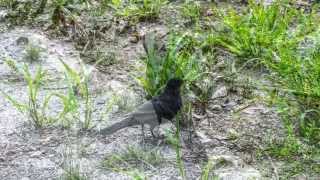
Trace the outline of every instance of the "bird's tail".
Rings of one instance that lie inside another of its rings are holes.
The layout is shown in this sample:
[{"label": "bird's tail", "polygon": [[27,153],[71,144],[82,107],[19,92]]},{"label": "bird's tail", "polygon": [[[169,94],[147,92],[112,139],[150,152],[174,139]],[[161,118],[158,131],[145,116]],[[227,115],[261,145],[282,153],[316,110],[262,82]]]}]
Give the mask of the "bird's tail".
[{"label": "bird's tail", "polygon": [[132,116],[129,116],[119,122],[116,123],[112,125],[101,130],[100,129],[100,134],[104,135],[108,135],[112,134],[121,129],[132,126],[139,124],[139,122],[135,120]]}]

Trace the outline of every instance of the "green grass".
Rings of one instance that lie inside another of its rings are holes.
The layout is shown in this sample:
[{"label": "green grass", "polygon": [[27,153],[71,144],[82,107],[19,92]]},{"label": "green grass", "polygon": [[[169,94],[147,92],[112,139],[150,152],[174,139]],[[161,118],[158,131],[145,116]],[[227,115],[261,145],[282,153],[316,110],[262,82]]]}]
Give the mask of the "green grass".
[{"label": "green grass", "polygon": [[275,158],[284,162],[278,169],[279,177],[282,179],[288,179],[297,175],[306,174],[312,177],[312,176],[316,177],[320,172],[320,164],[317,162],[320,156],[319,148],[315,145],[309,145],[302,142],[301,139],[294,134],[292,125],[288,124],[287,127],[287,135],[284,139],[278,140],[271,140],[267,148],[263,149],[263,153]]},{"label": "green grass", "polygon": [[297,124],[299,133],[304,137],[305,137],[312,142],[319,142],[320,138],[320,116],[319,112],[320,98],[320,81],[319,77],[320,71],[320,52],[317,50],[308,55],[300,55],[294,51],[290,51],[285,48],[278,53],[279,62],[274,64],[269,65],[270,69],[274,72],[272,79],[276,87],[275,91],[272,92],[276,95],[276,101],[282,108],[282,112],[290,119],[293,124]]},{"label": "green grass", "polygon": [[181,119],[183,118],[182,114],[179,114],[176,119],[175,126],[176,124],[176,132],[174,133],[167,131],[165,135],[165,140],[174,147],[174,148],[176,152],[176,165],[179,170],[180,175],[182,179],[187,179],[186,175],[186,171],[184,163],[182,159],[181,149],[180,134],[180,127]]},{"label": "green grass", "polygon": [[26,51],[25,58],[25,59],[29,60],[31,62],[36,62],[40,60],[42,49],[38,46],[34,44],[30,43],[26,46],[25,51]]},{"label": "green grass", "polygon": [[216,176],[212,175],[212,171],[214,170],[214,165],[210,160],[202,169],[202,174],[201,172],[200,180],[217,180],[220,179]]},{"label": "green grass", "polygon": [[77,165],[71,165],[73,166],[65,167],[64,171],[65,170],[64,174],[60,177],[60,180],[88,180],[88,178],[80,172],[80,167]]},{"label": "green grass", "polygon": [[9,8],[13,6],[13,5],[17,3],[17,0],[0,0],[0,7],[4,7]]},{"label": "green grass", "polygon": [[129,172],[141,169],[149,168],[153,169],[155,167],[160,165],[165,162],[165,160],[162,155],[158,149],[145,150],[138,147],[128,146],[125,151],[116,154],[112,154],[109,156],[107,156],[103,162],[103,166],[108,169],[118,172]]},{"label": "green grass", "polygon": [[192,55],[188,48],[192,47],[192,42],[188,41],[190,40],[187,34],[181,35],[171,34],[170,38],[166,52],[162,53],[159,50],[156,44],[154,36],[152,35],[147,36],[144,43],[144,47],[147,55],[143,60],[145,64],[145,72],[143,76],[137,78],[139,83],[143,87],[147,94],[147,98],[157,95],[164,87],[169,79],[174,77],[178,77],[184,80],[186,84],[193,82],[199,76],[200,64],[197,58],[196,54]]},{"label": "green grass", "polygon": [[159,18],[162,7],[167,4],[167,0],[131,0],[127,1],[121,0],[111,0],[111,2],[109,2],[109,7],[110,7],[115,10],[115,12],[116,16],[124,19],[128,21],[133,24],[144,21],[154,21],[158,19]]},{"label": "green grass", "polygon": [[244,65],[248,68],[255,69],[257,65],[267,70],[266,74],[272,85],[264,86],[268,91],[273,105],[277,107],[279,116],[280,115],[287,130],[287,137],[278,143],[272,142],[270,147],[267,151],[269,155],[275,158],[280,159],[292,165],[292,170],[288,169],[281,169],[288,178],[303,173],[306,171],[311,174],[319,172],[319,168],[317,162],[312,161],[312,157],[320,155],[317,150],[320,146],[320,81],[319,77],[320,73],[319,29],[318,16],[314,10],[310,13],[306,13],[298,10],[289,4],[288,1],[276,1],[269,6],[263,6],[260,2],[249,1],[249,6],[243,9],[240,13],[233,9],[226,10],[226,13],[221,12],[220,21],[224,25],[224,30],[211,32],[203,45],[206,49],[221,47],[235,55],[237,64],[241,64],[241,70]]},{"label": "green grass", "polygon": [[[313,14],[308,15],[292,7],[285,1],[276,1],[269,6],[264,6],[263,3],[257,3],[251,0],[248,6],[240,13],[233,9],[227,10],[226,13],[220,11],[221,21],[225,28],[225,30],[215,32],[209,35],[206,43],[210,46],[220,46],[225,48],[239,57],[242,62],[245,62],[251,59],[255,59],[255,63],[260,64],[270,60],[270,56],[272,53],[277,51],[278,47],[292,48],[296,48],[301,37],[313,30],[317,21]],[[292,26],[297,23],[296,27]]]},{"label": "green grass", "polygon": [[320,98],[320,83],[319,79],[320,69],[320,55],[319,50],[316,46],[312,48],[305,48],[302,53],[301,46],[305,46],[304,40],[309,36],[317,36],[319,27],[317,15],[313,12],[307,14],[294,8],[288,4],[288,1],[279,1],[274,2],[269,6],[264,6],[262,3],[250,1],[248,7],[240,13],[233,9],[229,10],[221,19],[227,30],[210,34],[204,44],[206,46],[218,46],[223,47],[238,57],[238,62],[248,65],[261,65],[269,71],[269,75],[275,87],[274,92],[278,98],[276,99],[283,105],[287,106],[287,113],[293,124],[298,124],[298,130],[301,135],[309,140],[316,142],[320,140],[319,102]]},{"label": "green grass", "polygon": [[183,4],[181,8],[182,16],[189,20],[190,22],[194,24],[199,22],[201,17],[201,6],[199,2],[198,1],[194,1],[186,0],[184,4]]},{"label": "green grass", "polygon": [[64,65],[66,78],[68,82],[69,88],[73,93],[70,94],[74,96],[77,95],[83,98],[84,100],[84,116],[79,118],[82,126],[82,129],[87,130],[91,128],[92,126],[92,115],[93,103],[90,96],[89,81],[89,77],[91,72],[86,68],[84,64],[81,63],[81,68],[80,72],[78,72],[72,68],[62,60],[60,58],[60,62]]},{"label": "green grass", "polygon": [[[32,123],[35,127],[40,128],[54,123],[63,118],[77,108],[74,106],[72,96],[67,96],[60,94],[56,93],[52,93],[46,94],[44,98],[40,98],[40,93],[41,88],[44,83],[46,72],[41,69],[43,68],[38,67],[35,74],[31,74],[27,65],[24,65],[23,69],[18,71],[23,74],[24,79],[27,83],[28,95],[28,102],[20,102],[5,92],[1,91],[5,98],[10,101],[13,106],[22,113],[28,115]],[[55,116],[50,116],[47,112],[50,101],[54,97],[58,98],[63,104],[63,108],[60,113]],[[15,66],[14,70],[17,70],[19,67]]]}]

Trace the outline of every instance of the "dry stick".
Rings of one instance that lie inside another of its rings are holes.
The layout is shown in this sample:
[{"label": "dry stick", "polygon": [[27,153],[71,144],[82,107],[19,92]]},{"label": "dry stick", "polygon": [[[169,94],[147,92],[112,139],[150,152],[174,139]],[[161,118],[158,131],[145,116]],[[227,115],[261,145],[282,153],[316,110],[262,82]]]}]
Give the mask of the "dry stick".
[{"label": "dry stick", "polygon": [[[179,168],[180,174],[181,172],[182,179],[186,179],[186,176],[183,162],[182,161],[181,153],[180,148],[181,147],[180,142],[180,126],[179,117],[176,122],[177,131],[176,132],[176,137],[178,141],[178,144],[174,145],[176,150],[176,155],[177,161]],[[182,115],[180,115],[180,118],[182,118]]]}]

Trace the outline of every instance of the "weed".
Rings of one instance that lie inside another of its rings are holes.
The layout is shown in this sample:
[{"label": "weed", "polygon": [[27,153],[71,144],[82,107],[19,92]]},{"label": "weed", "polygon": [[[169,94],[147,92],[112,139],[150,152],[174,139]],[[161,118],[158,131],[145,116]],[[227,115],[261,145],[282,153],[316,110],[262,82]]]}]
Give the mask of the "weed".
[{"label": "weed", "polygon": [[81,53],[81,56],[85,58],[86,58],[86,62],[94,62],[96,65],[101,66],[109,66],[114,64],[117,62],[117,58],[115,53],[111,51],[106,52],[106,50],[98,49],[97,50],[89,51],[85,51],[85,53]]},{"label": "weed", "polygon": [[276,56],[279,62],[267,65],[274,72],[272,79],[276,87],[276,103],[281,105],[283,109],[282,113],[287,116],[293,124],[298,125],[298,132],[312,142],[319,142],[320,138],[319,104],[320,96],[320,81],[318,77],[320,70],[320,66],[319,62],[320,58],[320,51],[315,51],[308,54],[301,55],[295,51],[286,49],[280,49]]},{"label": "weed", "polygon": [[114,154],[107,157],[106,158],[103,162],[104,167],[108,168],[115,171],[131,171],[135,169],[140,166],[141,167],[153,168],[153,166],[157,166],[164,162],[164,158],[163,157],[158,149],[152,149],[148,151],[135,147],[130,146],[123,152],[118,154]]},{"label": "weed", "polygon": [[[72,111],[74,111],[75,107],[73,103],[72,97],[65,96],[57,93],[53,93],[45,96],[44,100],[42,101],[39,100],[39,92],[45,76],[46,72],[42,70],[39,66],[33,77],[30,72],[27,65],[25,65],[22,70],[24,78],[27,83],[28,91],[28,103],[21,103],[15,100],[14,98],[2,91],[1,91],[5,98],[9,100],[13,105],[15,107],[22,113],[27,113],[35,127],[40,128],[47,124],[51,124],[58,121],[58,120],[63,118]],[[58,116],[54,117],[47,115],[46,111],[48,107],[50,100],[54,97],[56,97],[62,101],[64,105],[62,112],[60,112]]]},{"label": "weed", "polygon": [[202,170],[201,177],[200,175],[200,180],[216,180],[220,179],[216,176],[212,176],[210,172],[214,169],[214,166],[212,162],[210,161],[209,161]]},{"label": "weed", "polygon": [[117,16],[121,17],[133,23],[136,23],[142,21],[152,21],[159,18],[161,8],[167,3],[167,0],[130,0],[126,3],[120,0],[114,0],[116,1],[112,1],[111,7],[113,7],[116,11]]},{"label": "weed", "polygon": [[132,171],[134,172],[128,172],[128,175],[132,177],[133,179],[134,180],[147,180],[147,177],[143,174],[142,173],[137,171]]},{"label": "weed", "polygon": [[201,7],[199,2],[198,1],[194,1],[186,0],[182,7],[181,11],[183,16],[188,19],[189,19],[191,23],[198,23],[200,19],[201,15]]},{"label": "weed", "polygon": [[[299,38],[311,32],[316,28],[315,23],[310,23],[311,19],[316,20],[313,14],[306,15],[287,4],[285,1],[277,1],[268,6],[264,6],[262,2],[257,3],[251,0],[247,9],[246,9],[241,13],[236,12],[236,10],[229,10],[226,15],[221,15],[223,23],[228,30],[214,33],[210,35],[207,40],[207,43],[221,46],[240,57],[245,61],[248,59],[255,59],[255,63],[262,64],[266,60],[270,60],[270,55],[272,52],[276,52],[278,47],[293,48],[297,47]],[[294,22],[299,22],[296,31],[292,31],[291,27]],[[305,25],[309,25],[306,31],[302,31],[301,26]]]},{"label": "weed", "polygon": [[81,171],[80,173],[80,169],[79,165],[75,165],[74,164],[70,165],[64,169],[65,171],[61,178],[59,179],[64,180],[87,180],[88,178],[86,176],[82,175]]},{"label": "weed", "polygon": [[190,45],[190,43],[188,35],[179,36],[172,34],[169,41],[167,51],[163,55],[156,47],[155,40],[153,35],[146,37],[144,42],[144,46],[147,56],[143,59],[146,66],[145,75],[137,78],[139,83],[143,87],[147,94],[147,98],[151,98],[153,96],[158,94],[165,85],[170,78],[175,77],[179,77],[183,79],[187,84],[195,80],[199,76],[199,72],[200,66],[195,56],[190,54],[188,48]]},{"label": "weed", "polygon": [[203,113],[204,114],[208,108],[210,99],[211,99],[212,94],[216,88],[216,86],[213,80],[207,79],[205,79],[200,82],[202,83],[197,84],[193,83],[191,87],[192,92],[194,93],[198,102],[198,108],[199,106]]},{"label": "weed", "polygon": [[176,123],[176,127],[177,129],[174,135],[171,131],[167,131],[165,135],[166,139],[166,141],[173,145],[176,151],[176,157],[177,165],[180,173],[180,177],[181,175],[182,179],[186,179],[186,174],[184,164],[182,158],[181,151],[180,134],[180,120],[182,119],[182,115],[180,113],[177,117]]},{"label": "weed", "polygon": [[41,51],[42,51],[41,47],[38,46],[32,43],[29,43],[26,47],[25,52],[26,50],[25,59],[26,59],[30,61],[31,62],[35,62],[40,60],[41,55]]},{"label": "weed", "polygon": [[87,180],[88,178],[85,174],[81,173],[80,168],[80,164],[74,160],[72,158],[72,150],[71,148],[67,148],[63,150],[63,154],[64,160],[63,158],[62,168],[64,171],[64,172],[59,179],[62,180]]},{"label": "weed", "polygon": [[0,7],[2,7],[11,8],[17,4],[17,0],[0,0]]},{"label": "weed", "polygon": [[115,93],[114,98],[115,96],[114,103],[116,105],[117,105],[119,110],[123,112],[128,112],[133,111],[136,105],[137,105],[135,97],[131,97],[134,96],[131,94],[130,96],[130,92],[126,91],[119,93]]},{"label": "weed", "polygon": [[17,75],[21,74],[20,69],[14,60],[10,58],[6,58],[5,61],[6,65]]},{"label": "weed", "polygon": [[92,108],[93,104],[90,98],[89,81],[89,76],[91,72],[81,63],[81,71],[79,72],[73,69],[67,64],[62,60],[60,58],[60,60],[64,67],[66,71],[66,77],[68,81],[69,86],[70,87],[68,88],[73,90],[73,94],[72,92],[71,95],[80,95],[85,100],[84,107],[85,105],[84,112],[84,120],[80,122],[82,122],[82,127],[85,131],[86,130],[90,129],[91,125],[92,115]]},{"label": "weed", "polygon": [[6,20],[8,20],[11,24],[18,25],[18,24],[20,25],[30,18],[31,13],[32,9],[32,1],[17,1],[15,0],[11,2],[6,4],[6,5],[10,7],[6,7],[9,9],[7,16],[6,14]]},{"label": "weed", "polygon": [[268,147],[263,151],[269,155],[278,159],[285,160],[285,163],[280,168],[280,174],[282,178],[287,179],[302,173],[315,174],[319,174],[320,170],[320,165],[313,159],[317,159],[319,157],[320,153],[317,147],[304,144],[300,141],[298,137],[296,137],[293,131],[293,126],[288,123],[287,128],[288,134],[286,138],[280,141],[271,141]]}]

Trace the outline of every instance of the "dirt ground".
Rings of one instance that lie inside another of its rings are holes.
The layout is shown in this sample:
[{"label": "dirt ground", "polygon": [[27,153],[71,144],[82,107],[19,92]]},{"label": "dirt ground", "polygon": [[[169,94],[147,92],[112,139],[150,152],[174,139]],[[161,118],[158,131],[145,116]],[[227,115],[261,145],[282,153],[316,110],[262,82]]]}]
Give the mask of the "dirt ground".
[{"label": "dirt ground", "polygon": [[[32,127],[25,116],[20,113],[5,99],[1,97],[0,125],[1,129],[1,160],[0,169],[1,179],[56,179],[63,173],[63,164],[68,160],[72,159],[81,165],[81,169],[91,179],[127,179],[128,177],[101,168],[101,162],[106,155],[120,151],[129,145],[141,144],[141,135],[139,127],[129,128],[107,137],[94,137],[84,134],[79,134],[75,129],[65,129],[57,127],[52,127],[39,130]],[[272,177],[272,172],[268,172],[260,162],[256,162],[253,153],[256,148],[256,143],[260,144],[266,136],[270,135],[282,128],[273,110],[260,103],[253,104],[241,111],[236,116],[231,112],[242,106],[246,100],[236,95],[228,95],[227,86],[221,85],[216,92],[216,96],[221,96],[209,109],[210,115],[206,118],[196,116],[196,132],[193,138],[194,143],[203,145],[202,149],[188,146],[187,140],[183,151],[187,173],[189,179],[197,179],[201,172],[201,158],[206,156],[210,159],[224,158],[231,163],[227,166],[216,170],[216,174],[222,177],[252,177],[262,178],[262,175]],[[41,93],[45,94],[48,90],[63,88],[63,68],[56,58],[61,58],[74,68],[79,68],[79,54],[71,44],[62,40],[49,39],[42,31],[23,28],[18,28],[0,34],[1,56],[9,56],[16,59],[18,63],[23,63],[24,47],[17,44],[17,39],[24,37],[36,42],[45,49],[41,54],[42,65],[49,73],[49,82]],[[115,74],[101,72],[90,66],[92,73],[90,84],[92,88],[95,111],[94,122],[98,128],[114,123],[118,118],[99,119],[99,112],[103,111],[111,93],[120,89],[127,89],[130,93],[125,92],[125,96],[137,104],[141,103],[141,94],[138,87],[131,88],[136,84],[130,83],[132,79],[127,75],[126,63],[130,64],[136,62],[132,59],[114,67],[113,72],[117,72],[115,79]],[[159,147],[167,162],[160,167],[148,170],[144,173],[151,179],[179,179],[178,172],[175,162],[175,150],[168,145],[162,143]],[[27,87],[23,80],[18,78],[2,61],[0,65],[1,71],[1,90],[22,101],[27,101]],[[132,57],[138,57],[137,52],[142,52],[141,45],[137,44],[135,48],[140,50],[134,51],[130,45],[123,58]],[[52,103],[52,112],[59,108],[59,104]],[[150,146],[155,146],[151,139]]]},{"label": "dirt ground", "polygon": [[[158,148],[166,161],[159,166],[142,170],[148,179],[181,179],[177,166],[175,150],[171,145],[164,143],[159,143],[148,134],[145,144],[143,146],[140,127],[127,128],[107,137],[90,135],[90,133],[79,133],[79,127],[73,126],[69,129],[58,126],[54,126],[36,130],[30,123],[27,116],[20,113],[2,96],[0,96],[0,179],[9,180],[36,180],[59,179],[65,170],[64,165],[71,161],[79,165],[81,171],[90,179],[114,179],[119,180],[132,178],[124,173],[115,172],[102,167],[102,162],[105,157],[124,150],[129,146],[134,146],[152,148]],[[241,95],[241,90],[231,90],[230,86],[217,78],[217,87],[214,94],[215,101],[211,102],[205,116],[195,110],[193,113],[194,129],[192,140],[188,139],[188,131],[182,129],[182,157],[187,173],[187,179],[199,179],[204,163],[210,160],[214,162],[215,167],[212,173],[219,179],[245,180],[250,179],[278,179],[277,166],[281,166],[282,162],[274,162],[269,158],[257,159],[257,150],[267,144],[270,139],[283,136],[283,128],[276,111],[259,100],[246,98]],[[48,71],[48,79],[40,94],[42,99],[49,92],[66,92],[66,87],[64,79],[64,70],[59,58],[75,69],[80,69],[80,53],[75,44],[63,38],[55,38],[39,28],[19,27],[12,29],[5,29],[0,32],[0,89],[20,101],[27,102],[27,86],[23,79],[12,72],[4,62],[5,57],[11,57],[20,65],[24,64],[25,46],[18,43],[19,39],[25,38],[43,48],[40,59],[44,69]],[[86,64],[87,68],[90,72],[90,90],[93,103],[93,123],[96,129],[102,128],[117,122],[124,113],[118,105],[114,105],[111,112],[102,117],[113,94],[128,100],[129,109],[143,102],[143,91],[134,80],[133,75],[137,74],[141,65],[139,58],[144,53],[141,41],[134,42],[130,33],[120,36],[116,40],[110,32],[110,38],[106,37],[103,41],[109,38],[114,40],[107,43],[106,49],[114,55],[116,63],[110,66],[98,66]],[[150,31],[156,32],[159,37],[165,36],[169,30],[161,23],[155,24],[142,24],[135,29],[142,35]],[[61,104],[54,101],[50,105],[50,112],[55,113],[61,109]],[[35,71],[37,64],[30,64],[31,72]],[[263,96],[262,92],[258,91],[254,93]],[[110,28],[111,32],[120,30]],[[222,59],[218,66],[225,63]],[[225,161],[221,166],[221,160]]]}]

